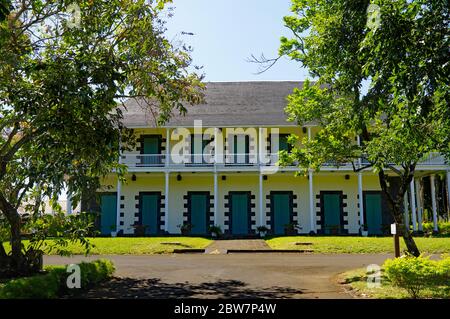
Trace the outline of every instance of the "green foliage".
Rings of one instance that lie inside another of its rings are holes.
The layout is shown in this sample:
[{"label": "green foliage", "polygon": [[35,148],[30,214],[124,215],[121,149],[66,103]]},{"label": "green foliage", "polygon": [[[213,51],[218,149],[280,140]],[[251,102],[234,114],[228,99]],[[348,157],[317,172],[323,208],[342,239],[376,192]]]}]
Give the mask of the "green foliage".
[{"label": "green foliage", "polygon": [[214,233],[218,236],[220,236],[222,234],[222,230],[220,226],[221,225],[212,225],[214,226],[209,226],[208,231],[210,233]]},{"label": "green foliage", "polygon": [[[324,165],[339,166],[343,163],[351,163],[355,171],[370,168],[378,174],[381,188],[385,195],[394,219],[401,222],[403,218],[401,207],[403,197],[414,174],[417,163],[433,152],[440,152],[450,157],[450,126],[448,49],[449,45],[448,28],[449,7],[446,1],[438,0],[399,1],[381,0],[374,1],[364,0],[346,1],[292,0],[292,16],[284,18],[285,25],[293,32],[292,40],[282,36],[279,53],[301,63],[309,72],[316,82],[305,82],[302,88],[295,89],[288,99],[286,110],[290,120],[301,126],[317,124],[317,130],[310,140],[305,138],[299,144],[295,144],[291,154],[281,153],[280,165],[297,163],[300,172],[304,174],[310,169],[318,170]],[[391,170],[400,179],[394,196],[388,181],[387,170]],[[410,252],[416,256],[420,254],[412,238],[407,232],[403,236]],[[373,27],[373,19],[377,12],[367,12],[371,3],[378,6],[381,17],[377,26]]]},{"label": "green foliage", "polygon": [[[445,19],[448,14],[448,7],[444,1],[374,1],[381,9],[380,27],[373,29],[367,27],[369,1],[336,1],[292,0],[292,15],[284,19],[286,26],[293,31],[294,38],[281,38],[280,53],[300,62],[317,81],[313,83],[307,81],[302,88],[295,89],[288,99],[286,110],[290,120],[302,125],[314,122],[321,127],[311,141],[302,140],[303,147],[294,149],[291,156],[284,156],[282,163],[298,162],[302,170],[309,168],[318,169],[325,163],[354,162],[363,155],[376,172],[388,168],[395,164],[410,169],[427,154],[434,151],[449,152],[450,111],[447,106],[449,98],[448,82],[449,76],[447,67],[449,40],[445,35],[447,30]],[[355,144],[355,135],[360,135],[362,142],[361,147]],[[369,87],[367,93],[362,90],[363,84]],[[430,29],[443,31],[429,33]]]},{"label": "green foliage", "polygon": [[[450,222],[438,221],[438,232],[437,236],[450,236]],[[433,234],[434,230],[434,223],[432,222],[426,222],[422,224],[424,233],[429,234]]]},{"label": "green foliage", "polygon": [[[202,76],[191,70],[191,49],[183,45],[174,45],[165,36],[164,5],[171,1],[119,0],[103,1],[81,0],[31,1],[0,1],[0,160],[0,213],[6,217],[11,229],[12,254],[9,259],[0,249],[0,264],[7,263],[21,273],[29,272],[21,254],[20,229],[22,216],[18,214],[18,208],[25,208],[28,214],[41,214],[44,199],[49,198],[54,202],[63,189],[68,189],[74,204],[80,201],[83,190],[99,188],[100,179],[113,170],[121,177],[127,167],[118,163],[119,148],[128,149],[135,144],[132,130],[123,127],[123,101],[129,98],[140,98],[141,106],[150,114],[154,114],[157,124],[165,123],[174,112],[186,113],[186,106],[196,104],[203,100]],[[80,8],[81,20],[74,25],[67,20],[73,18],[66,13],[75,3]],[[41,231],[50,231],[56,222],[39,219],[33,227]],[[75,228],[61,232],[75,237]]]},{"label": "green foliage", "polygon": [[[32,298],[45,299],[56,298],[61,296],[69,291],[67,287],[66,282],[69,273],[67,273],[65,267],[47,267],[47,273],[28,277],[10,280],[4,286],[0,287],[0,299],[27,299]],[[79,264],[81,277],[81,289],[85,289],[106,280],[112,276],[115,270],[113,263],[105,259],[100,259],[92,262],[83,262]]]},{"label": "green foliage", "polygon": [[109,260],[105,259],[100,259],[93,262],[83,262],[79,264],[80,268],[81,276],[81,283],[82,287],[88,287],[99,283],[111,277],[115,270],[113,263]]},{"label": "green foliage", "polygon": [[[23,225],[23,230],[26,234],[29,240],[28,245],[24,246],[25,254],[29,251],[39,251],[46,254],[57,254],[63,256],[70,256],[69,244],[80,244],[83,248],[86,255],[90,253],[91,247],[90,241],[86,237],[91,234],[94,228],[93,215],[84,213],[73,215],[65,215],[62,211],[52,215],[46,214],[36,217],[32,217]],[[47,238],[51,238],[54,240],[48,241]]]},{"label": "green foliage", "polygon": [[439,261],[431,260],[423,256],[417,257],[405,256],[407,257],[397,258],[393,260],[387,260],[384,264],[385,272],[389,279],[394,285],[405,289],[412,298],[419,298],[423,290],[427,288],[445,287],[450,285],[450,256]]}]

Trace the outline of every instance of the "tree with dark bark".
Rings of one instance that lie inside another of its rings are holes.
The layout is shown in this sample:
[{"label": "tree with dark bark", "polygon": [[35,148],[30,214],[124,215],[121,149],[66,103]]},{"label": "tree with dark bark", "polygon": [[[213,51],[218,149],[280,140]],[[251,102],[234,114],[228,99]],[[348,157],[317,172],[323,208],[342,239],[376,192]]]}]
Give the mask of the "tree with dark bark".
[{"label": "tree with dark bark", "polygon": [[122,0],[101,1],[27,0],[9,1],[1,0],[0,8],[0,219],[8,224],[11,248],[9,253],[0,241],[0,264],[13,275],[25,275],[35,271],[35,262],[28,256],[37,256],[22,244],[24,220],[18,208],[26,208],[35,220],[42,211],[38,206],[44,196],[54,200],[65,187],[69,190],[74,203],[79,201],[83,189],[95,189],[99,184],[99,178],[115,169],[120,174],[125,168],[118,164],[120,139],[124,148],[132,141],[132,132],[123,127],[121,103],[127,98],[142,97],[157,115],[158,124],[166,121],[174,111],[186,112],[185,105],[200,103],[203,98],[203,86],[200,75],[190,71],[190,50],[183,46],[175,46],[166,39],[162,15],[166,1]]},{"label": "tree with dark bark", "polygon": [[[396,223],[404,224],[402,205],[410,183],[413,179],[417,163],[433,152],[439,152],[449,155],[450,141],[449,77],[449,10],[447,1],[374,1],[372,5],[368,0],[350,1],[339,0],[334,1],[292,0],[292,15],[284,18],[285,25],[294,33],[293,39],[281,38],[280,56],[288,56],[309,70],[314,82],[307,81],[302,88],[296,89],[288,98],[286,110],[290,120],[302,125],[313,122],[319,125],[318,131],[311,140],[302,140],[302,147],[294,147],[291,154],[282,151],[281,164],[298,163],[301,170],[318,169],[326,162],[343,163],[352,162],[355,171],[372,168],[378,175],[380,184]],[[402,233],[408,252],[416,257],[420,254],[409,227],[405,225]],[[388,180],[391,175],[400,179],[395,190]],[[291,135],[290,142],[295,146],[299,138]],[[270,67],[276,59],[263,61]],[[359,137],[360,143],[356,143],[355,137]]]}]

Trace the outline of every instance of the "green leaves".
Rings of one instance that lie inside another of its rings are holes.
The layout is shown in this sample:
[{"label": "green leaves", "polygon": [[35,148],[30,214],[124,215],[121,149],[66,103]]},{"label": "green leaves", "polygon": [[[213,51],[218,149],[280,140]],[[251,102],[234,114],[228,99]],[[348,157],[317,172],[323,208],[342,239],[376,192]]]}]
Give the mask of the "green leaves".
[{"label": "green leaves", "polygon": [[[448,6],[442,1],[374,1],[380,10],[379,25],[375,33],[367,28],[369,1],[323,1],[293,0],[292,15],[284,19],[286,26],[293,31],[293,39],[281,38],[280,52],[302,63],[317,80],[314,84],[307,81],[302,88],[295,89],[288,99],[287,113],[290,121],[295,121],[300,125],[315,123],[321,127],[312,140],[302,145],[310,151],[299,151],[298,155],[304,159],[305,152],[314,152],[328,156],[316,156],[314,168],[333,158],[338,161],[354,161],[357,154],[365,154],[376,170],[386,169],[392,164],[408,166],[414,164],[429,152],[438,151],[449,154],[449,138],[450,116],[448,107],[444,107],[445,101],[449,102],[448,78],[448,55],[449,39],[445,19],[448,15]],[[360,135],[362,143],[358,147],[355,140],[356,135]],[[442,58],[443,51],[447,52],[447,59]]]},{"label": "green leaves", "polygon": [[419,298],[422,291],[426,288],[435,289],[448,287],[450,283],[450,257],[443,256],[443,259],[438,261],[431,260],[427,257],[409,257],[398,258],[393,260],[387,260],[384,264],[385,272],[389,279],[393,284],[406,290],[412,298]]},{"label": "green leaves", "polygon": [[[100,179],[115,169],[120,174],[124,173],[124,166],[118,165],[119,147],[125,148],[134,143],[130,130],[123,127],[121,103],[128,98],[140,98],[161,125],[176,112],[185,113],[187,106],[201,102],[204,98],[202,76],[190,71],[190,50],[182,45],[175,46],[165,38],[165,23],[160,15],[168,1],[122,0],[100,1],[85,0],[73,1],[65,0],[43,1],[11,1],[12,7],[7,6],[9,1],[0,0],[0,159],[4,164],[0,168],[0,211],[12,221],[14,214],[18,219],[17,209],[26,203],[27,212],[40,213],[43,197],[54,198],[67,186],[75,203],[79,201],[84,189],[96,190]],[[75,4],[80,8],[78,24],[68,23],[71,14],[70,5]],[[53,227],[35,224],[45,238]],[[76,235],[62,230],[54,235],[68,237]]]}]

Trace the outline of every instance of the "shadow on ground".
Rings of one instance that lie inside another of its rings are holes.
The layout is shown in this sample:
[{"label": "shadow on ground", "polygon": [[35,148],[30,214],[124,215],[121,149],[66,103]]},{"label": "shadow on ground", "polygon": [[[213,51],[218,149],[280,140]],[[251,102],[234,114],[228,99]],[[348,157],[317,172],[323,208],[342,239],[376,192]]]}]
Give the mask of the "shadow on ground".
[{"label": "shadow on ground", "polygon": [[245,283],[240,281],[232,280],[213,282],[207,282],[199,284],[185,283],[165,283],[157,279],[114,278],[109,281],[104,283],[99,286],[81,294],[70,296],[67,298],[83,298],[104,299],[117,298],[124,299],[181,298],[273,298],[281,299],[294,298],[298,295],[304,293],[300,290],[297,290],[285,287],[280,287],[260,288],[256,290],[247,288]]}]

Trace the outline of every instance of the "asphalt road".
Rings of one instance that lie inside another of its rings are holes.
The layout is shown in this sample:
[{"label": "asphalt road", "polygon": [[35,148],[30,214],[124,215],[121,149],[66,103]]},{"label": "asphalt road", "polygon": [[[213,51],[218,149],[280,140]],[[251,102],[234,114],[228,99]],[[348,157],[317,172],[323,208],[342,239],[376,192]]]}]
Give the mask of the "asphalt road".
[{"label": "asphalt road", "polygon": [[352,298],[337,282],[336,276],[344,271],[356,268],[366,267],[370,264],[382,264],[385,259],[392,256],[383,254],[350,254],[328,255],[322,254],[241,253],[225,255],[185,254],[134,256],[125,255],[84,257],[80,256],[69,257],[46,256],[44,260],[45,264],[68,264],[90,259],[107,258],[113,261],[117,269],[114,279],[77,296],[82,298],[268,298]]}]

